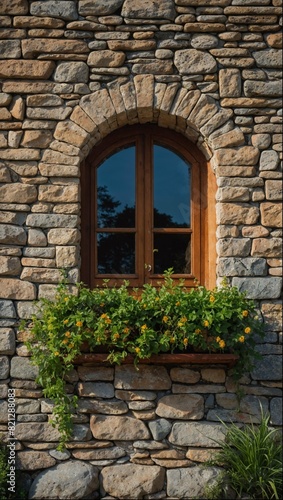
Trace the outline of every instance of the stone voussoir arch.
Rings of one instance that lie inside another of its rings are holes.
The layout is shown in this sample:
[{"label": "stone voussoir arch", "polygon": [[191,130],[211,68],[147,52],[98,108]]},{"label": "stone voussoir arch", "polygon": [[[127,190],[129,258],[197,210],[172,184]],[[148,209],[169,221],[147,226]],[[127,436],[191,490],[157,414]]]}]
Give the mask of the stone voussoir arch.
[{"label": "stone voussoir arch", "polygon": [[[132,79],[111,82],[108,86],[82,97],[69,118],[58,123],[54,132],[54,138],[69,145],[72,149],[79,148],[77,163],[74,159],[74,151],[70,153],[71,165],[78,164],[85,158],[93,147],[111,132],[125,125],[140,123],[154,123],[161,127],[170,128],[186,136],[191,142],[195,143],[205,156],[207,160],[211,160],[214,168],[219,164],[226,164],[221,155],[221,150],[228,152],[232,147],[232,154],[246,156],[247,149],[258,151],[251,146],[245,146],[244,134],[234,123],[232,119],[233,111],[227,108],[222,108],[214,98],[204,94],[199,90],[189,90],[183,87],[178,82],[166,83],[156,82],[154,75],[137,75]],[[50,163],[50,150],[45,150],[41,161]]]}]

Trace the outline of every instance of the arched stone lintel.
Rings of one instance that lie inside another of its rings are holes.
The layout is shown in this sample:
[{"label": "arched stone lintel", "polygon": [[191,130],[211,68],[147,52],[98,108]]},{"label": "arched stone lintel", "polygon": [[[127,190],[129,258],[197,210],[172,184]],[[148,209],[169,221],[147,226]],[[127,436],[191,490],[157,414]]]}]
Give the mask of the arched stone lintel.
[{"label": "arched stone lintel", "polygon": [[71,115],[68,119],[57,124],[54,134],[55,139],[65,142],[80,149],[80,157],[86,157],[90,150],[107,135],[111,132],[125,125],[140,123],[155,123],[161,127],[170,128],[184,135],[200,149],[209,161],[220,147],[231,148],[244,144],[244,136],[241,130],[235,126],[231,119],[233,110],[225,108],[220,108],[218,102],[210,96],[203,94],[198,90],[189,90],[183,87],[178,82],[168,83],[156,82],[153,75],[136,75],[133,80],[125,81],[116,80],[104,88],[82,97],[79,104],[75,107]]}]

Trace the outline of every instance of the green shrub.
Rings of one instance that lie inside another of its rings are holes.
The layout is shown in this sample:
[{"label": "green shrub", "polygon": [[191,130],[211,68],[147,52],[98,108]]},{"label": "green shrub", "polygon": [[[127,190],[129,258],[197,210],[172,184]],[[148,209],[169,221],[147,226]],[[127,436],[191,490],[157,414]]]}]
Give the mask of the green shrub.
[{"label": "green shrub", "polygon": [[[226,472],[225,479],[229,485],[236,493],[238,498],[242,498],[242,494],[254,500],[268,499],[266,500],[279,500],[282,496],[282,445],[278,435],[279,431],[269,428],[269,416],[262,415],[261,421],[258,426],[251,424],[241,428],[234,423],[230,426],[223,424],[228,429],[224,443],[220,443],[221,449],[213,461],[209,462],[215,465],[220,465],[224,467]],[[217,498],[223,498],[222,495]]]},{"label": "green shrub", "polygon": [[239,362],[236,368],[238,374],[251,369],[253,358],[257,357],[254,335],[262,332],[262,325],[256,314],[255,304],[236,288],[225,285],[210,291],[200,285],[188,291],[180,280],[177,285],[172,281],[170,269],[165,275],[165,281],[158,287],[147,284],[140,290],[135,289],[130,292],[126,283],[118,288],[108,287],[106,281],[104,287],[91,290],[78,283],[76,293],[70,294],[67,283],[61,283],[54,301],[44,300],[39,301],[39,315],[33,317],[30,328],[34,341],[27,344],[32,356],[32,362],[39,367],[38,383],[44,387],[44,395],[54,400],[55,404],[53,425],[57,425],[62,434],[62,443],[70,436],[72,427],[70,410],[76,407],[77,398],[68,396],[65,392],[64,376],[71,369],[74,358],[81,352],[82,344],[87,341],[90,351],[102,345],[107,349],[109,362],[121,363],[129,353],[134,356],[136,365],[140,359],[159,353],[179,351],[191,352],[195,349],[200,349],[210,352],[232,352],[239,355]]}]

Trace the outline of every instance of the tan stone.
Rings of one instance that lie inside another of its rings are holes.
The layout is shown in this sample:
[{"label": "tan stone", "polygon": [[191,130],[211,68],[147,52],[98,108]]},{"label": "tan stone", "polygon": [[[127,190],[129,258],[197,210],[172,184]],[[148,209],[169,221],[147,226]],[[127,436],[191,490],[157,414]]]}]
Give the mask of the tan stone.
[{"label": "tan stone", "polygon": [[40,157],[40,153],[38,149],[31,149],[19,148],[17,149],[6,149],[0,150],[0,157],[1,159],[10,160],[38,160]]},{"label": "tan stone", "polygon": [[[262,223],[263,225],[273,227],[282,227],[282,203],[276,202],[263,202],[260,207]],[[279,182],[277,181],[268,181],[271,182]],[[280,181],[280,183],[282,189],[282,185]]]},{"label": "tan stone", "polygon": [[68,120],[58,124],[56,128],[54,133],[54,137],[59,140],[72,144],[80,148],[86,144],[90,137],[88,133],[82,128],[78,125],[73,122]]},{"label": "tan stone", "polygon": [[34,300],[36,297],[36,288],[32,283],[24,282],[19,279],[11,278],[0,278],[0,297],[5,299],[24,300]]},{"label": "tan stone", "polygon": [[227,69],[220,69],[219,74],[219,91],[221,97],[239,97],[241,94],[241,76],[240,71],[236,68],[231,68]]},{"label": "tan stone", "polygon": [[217,192],[216,199],[219,201],[249,201],[250,199],[250,193],[249,188],[245,187],[222,187],[224,188],[219,188]]},{"label": "tan stone", "polygon": [[17,467],[21,470],[33,470],[42,469],[46,468],[51,467],[56,464],[55,458],[51,457],[48,452],[40,451],[34,451],[26,450],[17,452],[17,458],[16,456],[17,463]]},{"label": "tan stone", "polygon": [[11,118],[11,114],[7,108],[0,108],[0,120],[10,120]]},{"label": "tan stone", "polygon": [[95,439],[108,439],[117,441],[122,440],[129,440],[150,439],[150,433],[145,424],[141,421],[131,417],[123,416],[98,416],[92,415],[90,421],[90,428]]},{"label": "tan stone", "polygon": [[79,186],[75,184],[67,186],[57,185],[47,185],[39,186],[39,191],[38,198],[40,201],[57,202],[73,202],[78,201],[79,197]]},{"label": "tan stone", "polygon": [[12,80],[3,82],[3,91],[8,92],[12,92],[18,94],[25,94],[36,93],[49,92],[53,90],[54,84],[53,82],[35,82],[32,80],[13,81]]},{"label": "tan stone", "polygon": [[93,94],[85,96],[81,99],[81,107],[97,125],[108,124],[108,128],[115,119],[115,110],[108,92],[105,88],[100,91],[94,92]]},{"label": "tan stone", "polygon": [[59,96],[51,94],[34,94],[36,95],[32,95],[28,96],[26,100],[27,106],[31,107],[50,106],[60,106],[64,104],[64,101]]},{"label": "tan stone", "polygon": [[50,131],[30,130],[29,130],[24,132],[23,138],[21,142],[21,146],[26,147],[44,148],[48,147],[52,139],[52,134]]},{"label": "tan stone", "polygon": [[261,307],[262,315],[263,313],[265,327],[267,331],[281,331],[282,329],[282,314],[283,310],[282,307],[282,301],[274,301],[272,302],[262,302]]},{"label": "tan stone", "polygon": [[15,257],[0,256],[0,274],[3,275],[8,275],[13,276],[18,275],[21,271],[21,266],[19,258]]},{"label": "tan stone", "polygon": [[5,202],[14,203],[12,202],[21,203],[31,203],[37,199],[37,191],[36,187],[27,185],[23,185],[19,183],[11,183],[9,184],[0,186],[0,198],[2,203]]},{"label": "tan stone", "polygon": [[62,229],[50,229],[48,232],[48,243],[52,245],[68,245],[77,243],[79,240],[80,234],[78,230],[79,229],[74,229],[64,228],[63,232]]},{"label": "tan stone", "polygon": [[75,246],[69,246],[61,247],[61,246],[56,248],[56,263],[58,268],[75,267],[78,263],[78,248]]},{"label": "tan stone", "polygon": [[39,168],[41,175],[45,176],[58,177],[79,177],[80,171],[79,167],[75,166],[60,164],[56,165],[49,163],[39,163]]},{"label": "tan stone", "polygon": [[91,119],[80,107],[81,106],[76,106],[70,117],[70,121],[71,120],[75,123],[81,127],[86,131],[90,133],[93,133],[94,131],[98,132],[97,126]]},{"label": "tan stone", "polygon": [[7,14],[14,15],[27,14],[29,9],[27,0],[1,0],[1,14]]},{"label": "tan stone", "polygon": [[115,380],[114,384],[116,389],[159,390],[163,390],[171,388],[171,381],[169,377],[165,368],[156,366],[147,366],[141,365],[137,371],[134,366],[128,365],[123,366],[117,366],[115,372]]},{"label": "tan stone", "polygon": [[238,128],[235,128],[235,129],[211,139],[211,145],[212,143],[214,149],[224,148],[227,147],[240,146],[245,143],[245,140],[243,132]]},{"label": "tan stone", "polygon": [[42,53],[48,53],[50,52],[56,54],[79,54],[88,53],[89,51],[87,44],[85,42],[78,40],[62,40],[52,39],[54,40],[43,38],[45,39],[38,39],[34,40],[30,39],[24,40],[22,42],[22,50],[24,58],[34,58]]},{"label": "tan stone", "polygon": [[216,209],[217,223],[222,224],[254,224],[258,222],[259,216],[259,209],[250,205],[246,203],[217,203]]},{"label": "tan stone", "polygon": [[253,240],[251,254],[252,256],[265,257],[273,257],[278,258],[282,257],[282,242],[281,238],[257,238]]},{"label": "tan stone", "polygon": [[206,462],[211,459],[215,456],[215,448],[207,449],[209,448],[204,449],[194,448],[189,448],[186,454],[186,457],[190,460],[194,461],[195,462]]},{"label": "tan stone", "polygon": [[277,49],[281,49],[283,46],[283,38],[282,33],[277,33],[275,34],[271,34],[267,36],[266,40],[268,45],[273,48]]},{"label": "tan stone", "polygon": [[23,16],[18,16],[14,18],[13,23],[15,27],[28,28],[57,28],[64,27],[65,24],[63,20],[50,17]]},{"label": "tan stone", "polygon": [[39,283],[59,283],[62,279],[62,275],[60,271],[61,270],[53,269],[42,268],[34,267],[36,268],[30,267],[28,268],[24,268],[21,275],[21,280],[23,280],[23,282],[28,281]]},{"label": "tan stone", "polygon": [[217,165],[222,165],[230,165],[228,166],[235,165],[256,165],[259,157],[259,150],[251,146],[244,146],[238,149],[231,149],[227,148],[222,150],[218,150],[215,152],[214,159]]},{"label": "tan stone", "polygon": [[139,75],[134,77],[134,83],[136,91],[137,101],[137,107],[139,119],[139,123],[144,123],[152,120],[153,116],[153,109],[154,87],[154,79],[153,75]]},{"label": "tan stone", "polygon": [[200,373],[197,371],[191,369],[185,368],[179,368],[175,367],[177,368],[172,368],[170,371],[170,376],[173,382],[178,382],[188,383],[192,384],[198,382],[200,379]]},{"label": "tan stone", "polygon": [[264,227],[264,226],[259,225],[257,226],[244,226],[242,229],[242,235],[245,237],[252,238],[256,238],[265,237],[269,235],[269,230]]},{"label": "tan stone", "polygon": [[80,158],[73,157],[66,154],[55,151],[53,151],[49,149],[50,150],[45,150],[42,157],[42,161],[47,163],[56,164],[61,164],[67,166],[67,165],[71,165],[75,166],[79,164],[80,162]]},{"label": "tan stone", "polygon": [[[238,98],[225,98],[221,99],[221,106],[225,107],[250,108],[256,107],[263,108],[270,106],[272,107],[279,108],[281,107],[282,103],[280,103],[280,99],[257,98],[248,98],[240,97]],[[252,64],[254,64],[254,60],[252,58]]]},{"label": "tan stone", "polygon": [[115,51],[109,50],[102,50],[96,51],[90,53],[88,57],[87,64],[91,67],[98,67],[96,68],[106,67],[113,68],[122,66],[125,60],[125,56],[124,52]]},{"label": "tan stone", "polygon": [[149,74],[156,75],[163,74],[161,75],[167,74],[169,75],[173,73],[173,63],[170,61],[166,60],[162,61],[160,60],[152,61],[146,60],[143,62],[138,62],[133,65],[132,70],[134,74]]},{"label": "tan stone", "polygon": [[221,369],[205,368],[201,370],[201,375],[203,380],[207,382],[218,383],[224,383],[226,379],[225,369]]},{"label": "tan stone", "polygon": [[198,420],[202,418],[204,414],[204,402],[203,397],[195,394],[184,397],[183,395],[171,395],[162,397],[158,402],[156,410],[156,414],[161,417],[165,418],[169,418],[181,420]]},{"label": "tan stone", "polygon": [[283,194],[283,185],[281,180],[267,180],[265,184],[266,192],[266,199],[269,200],[282,200]]},{"label": "tan stone", "polygon": [[71,114],[72,110],[72,108],[68,106],[64,107],[50,107],[52,106],[43,108],[39,107],[33,107],[27,108],[27,117],[31,119],[48,120],[64,120]]},{"label": "tan stone", "polygon": [[22,60],[8,60],[4,61],[0,61],[0,78],[16,78],[43,79],[48,79],[51,75],[55,67],[55,63],[52,61],[23,60]]},{"label": "tan stone", "polygon": [[109,49],[115,51],[136,51],[140,50],[144,51],[148,51],[156,48],[156,42],[152,40],[109,40],[107,43]]}]

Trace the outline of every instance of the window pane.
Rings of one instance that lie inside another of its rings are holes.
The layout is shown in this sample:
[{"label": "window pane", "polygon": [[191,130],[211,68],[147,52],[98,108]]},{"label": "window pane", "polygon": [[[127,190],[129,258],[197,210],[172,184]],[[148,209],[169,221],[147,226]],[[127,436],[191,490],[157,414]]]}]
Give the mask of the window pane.
[{"label": "window pane", "polygon": [[179,156],[170,150],[154,144],[154,227],[190,227],[190,170],[190,165]]},{"label": "window pane", "polygon": [[135,234],[123,233],[97,233],[97,261],[98,273],[103,274],[135,274]]},{"label": "window pane", "polygon": [[135,147],[131,146],[112,155],[103,162],[99,167],[97,171],[97,221],[98,227],[135,227]]},{"label": "window pane", "polygon": [[154,234],[154,273],[164,273],[164,271],[170,268],[174,268],[174,273],[189,274],[191,273],[191,234]]}]

